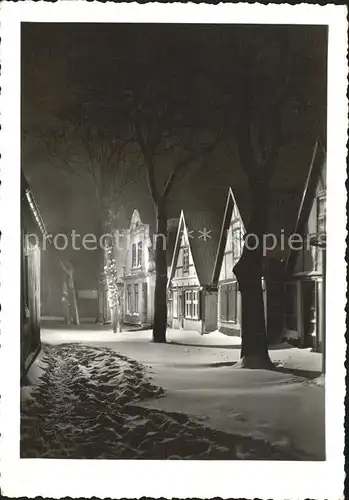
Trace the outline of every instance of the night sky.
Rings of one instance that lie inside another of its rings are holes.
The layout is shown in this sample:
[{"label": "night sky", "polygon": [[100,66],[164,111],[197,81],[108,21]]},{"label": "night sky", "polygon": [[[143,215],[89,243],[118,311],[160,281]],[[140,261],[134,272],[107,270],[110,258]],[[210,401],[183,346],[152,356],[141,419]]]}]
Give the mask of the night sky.
[{"label": "night sky", "polygon": [[[278,165],[272,182],[274,193],[294,193],[294,205],[299,202],[316,137],[326,137],[326,88],[327,28],[319,26],[283,26],[127,24],[88,24],[22,23],[22,165],[49,230],[67,232],[73,228],[82,232],[97,231],[100,216],[91,180],[79,178],[50,163],[41,146],[42,138],[49,139],[58,117],[63,122],[86,111],[86,117],[98,127],[105,129],[111,137],[120,133],[128,124],[126,100],[130,90],[136,88],[142,94],[145,87],[154,93],[151,116],[156,116],[155,109],[168,100],[178,112],[178,123],[191,122],[191,144],[204,133],[214,135],[219,125],[220,116],[227,108],[230,124],[234,115],[234,103],[239,101],[241,89],[239,85],[241,70],[250,47],[256,62],[251,78],[259,93],[259,102],[265,101],[287,82],[291,90],[285,103],[283,125],[291,140],[279,152]],[[246,178],[240,166],[233,135],[228,126],[225,138],[214,151],[196,162],[185,179],[176,185],[170,200],[168,217],[178,217],[181,208],[198,208],[213,212],[222,218],[228,186],[232,186],[247,209],[249,201],[245,198]],[[119,212],[118,225],[127,226],[133,209],[138,208],[144,222],[154,224],[154,211],[144,175],[139,175],[132,189],[132,195]],[[172,154],[164,154],[158,158],[158,183],[163,183],[173,163]],[[285,49],[291,55],[286,62]],[[184,139],[189,133],[183,129]],[[180,125],[177,132],[181,137]],[[196,126],[198,133],[192,133]]]}]

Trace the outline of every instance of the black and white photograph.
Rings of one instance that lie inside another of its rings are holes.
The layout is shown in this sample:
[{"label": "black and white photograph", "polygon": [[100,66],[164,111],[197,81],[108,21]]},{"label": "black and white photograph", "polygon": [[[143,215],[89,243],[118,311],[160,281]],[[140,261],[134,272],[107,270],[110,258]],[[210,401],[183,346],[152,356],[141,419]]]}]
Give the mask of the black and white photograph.
[{"label": "black and white photograph", "polygon": [[[295,479],[293,468],[310,462],[318,476],[331,458],[341,466],[333,444],[341,445],[340,436],[331,438],[328,394],[338,378],[344,385],[345,321],[345,157],[346,123],[345,73],[339,73],[337,101],[342,99],[342,113],[338,119],[337,143],[330,138],[332,63],[329,46],[330,21],[294,23],[285,16],[281,22],[268,21],[268,13],[258,22],[200,20],[170,21],[119,21],[106,15],[102,23],[92,16],[55,18],[55,4],[50,19],[21,19],[18,28],[18,101],[12,112],[17,114],[16,162],[5,167],[16,171],[17,195],[14,267],[18,291],[6,300],[15,302],[17,314],[10,333],[16,337],[16,387],[18,441],[15,445],[20,463],[66,466],[66,470],[98,462],[118,474],[119,463],[153,471],[147,481],[158,481],[157,463],[170,468],[174,462],[194,464],[204,475],[221,465],[231,478],[242,462],[261,469],[271,461]],[[333,7],[336,20],[342,15],[345,28],[345,10]],[[344,405],[341,383],[337,405]],[[12,219],[9,205],[1,218]],[[340,412],[334,426],[340,431]],[[334,491],[341,492],[340,477]],[[131,482],[141,481],[134,472]],[[85,475],[95,470],[87,465]],[[12,266],[3,258],[2,266]]]}]

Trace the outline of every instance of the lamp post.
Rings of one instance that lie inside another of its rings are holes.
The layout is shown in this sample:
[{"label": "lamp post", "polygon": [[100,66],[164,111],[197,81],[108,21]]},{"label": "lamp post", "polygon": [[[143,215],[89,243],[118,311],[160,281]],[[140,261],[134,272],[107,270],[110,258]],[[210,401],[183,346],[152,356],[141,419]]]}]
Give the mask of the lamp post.
[{"label": "lamp post", "polygon": [[322,253],[322,294],[321,298],[322,308],[322,332],[323,336],[322,341],[322,373],[325,374],[326,345],[326,233],[318,233],[311,237],[310,242],[311,245],[319,248]]}]

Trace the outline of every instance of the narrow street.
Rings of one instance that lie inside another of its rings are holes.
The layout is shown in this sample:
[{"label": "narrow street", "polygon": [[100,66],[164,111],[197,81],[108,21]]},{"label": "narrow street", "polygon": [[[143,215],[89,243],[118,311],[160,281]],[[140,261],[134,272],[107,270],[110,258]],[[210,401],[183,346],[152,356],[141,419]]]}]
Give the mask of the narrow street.
[{"label": "narrow street", "polygon": [[[208,336],[207,343],[198,335],[186,338],[198,344],[190,347],[181,344],[183,337],[169,334],[170,342],[160,346],[150,342],[150,331],[129,331],[117,335],[107,330],[65,328],[42,330],[43,350],[31,371],[33,385],[22,388],[22,410],[21,443],[22,457],[65,458],[216,459],[243,459],[292,460],[307,459],[305,452],[296,448],[285,432],[280,434],[280,417],[284,418],[298,397],[308,390],[306,397],[317,394],[320,402],[323,389],[309,385],[309,381],[291,375],[251,370],[233,370],[231,360],[239,354],[239,346],[223,335]],[[304,409],[298,408],[299,418],[312,413],[311,406]],[[272,405],[273,420],[268,423],[265,411]],[[255,421],[254,404],[259,408],[260,422]],[[320,459],[321,454],[315,447],[314,459]],[[266,402],[261,413],[261,394]],[[244,403],[247,393],[250,409]],[[282,425],[286,430],[290,422],[284,421]],[[273,429],[272,436],[268,435],[268,430]],[[278,352],[285,353],[287,348]]]}]

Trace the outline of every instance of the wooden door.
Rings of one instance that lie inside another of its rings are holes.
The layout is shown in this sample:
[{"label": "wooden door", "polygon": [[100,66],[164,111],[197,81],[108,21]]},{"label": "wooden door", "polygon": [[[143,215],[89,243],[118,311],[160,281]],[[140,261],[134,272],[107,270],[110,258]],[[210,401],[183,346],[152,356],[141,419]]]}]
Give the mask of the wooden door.
[{"label": "wooden door", "polygon": [[200,316],[204,323],[204,331],[203,333],[207,332],[211,332],[217,329],[217,322],[218,308],[217,304],[218,300],[218,296],[217,292],[209,291],[205,293],[201,291],[201,296],[199,302],[201,308],[201,312]]}]

